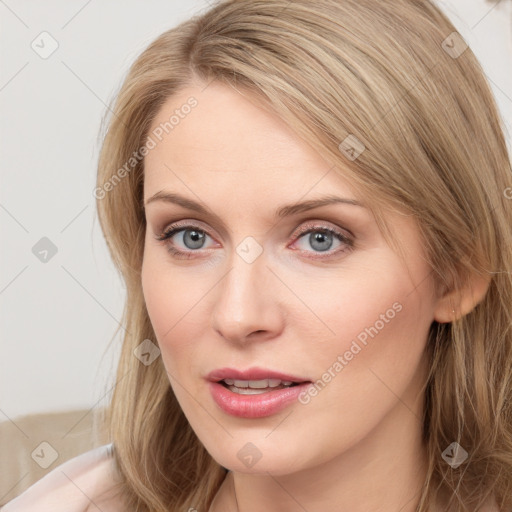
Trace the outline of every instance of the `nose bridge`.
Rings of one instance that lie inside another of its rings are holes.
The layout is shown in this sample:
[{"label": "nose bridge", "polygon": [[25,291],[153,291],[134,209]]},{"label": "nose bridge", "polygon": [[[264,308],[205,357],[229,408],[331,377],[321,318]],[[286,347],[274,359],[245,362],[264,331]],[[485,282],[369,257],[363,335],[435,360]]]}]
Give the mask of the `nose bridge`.
[{"label": "nose bridge", "polygon": [[275,278],[267,267],[269,262],[260,244],[250,237],[246,237],[235,249],[232,256],[230,269],[218,285],[218,293],[213,313],[213,327],[224,337],[233,341],[241,341],[253,332],[258,331],[273,331],[279,326],[278,311],[276,300]]}]

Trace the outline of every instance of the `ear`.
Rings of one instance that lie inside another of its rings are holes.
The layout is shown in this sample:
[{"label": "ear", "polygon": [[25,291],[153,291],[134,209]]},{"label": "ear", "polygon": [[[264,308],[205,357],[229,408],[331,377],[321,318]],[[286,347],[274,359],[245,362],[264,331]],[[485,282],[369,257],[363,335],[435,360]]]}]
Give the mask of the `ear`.
[{"label": "ear", "polygon": [[491,279],[491,275],[484,275],[472,274],[465,286],[461,289],[455,289],[447,291],[443,296],[439,298],[434,311],[434,319],[440,323],[447,323],[452,322],[464,316],[473,310],[484,298],[488,290]]}]

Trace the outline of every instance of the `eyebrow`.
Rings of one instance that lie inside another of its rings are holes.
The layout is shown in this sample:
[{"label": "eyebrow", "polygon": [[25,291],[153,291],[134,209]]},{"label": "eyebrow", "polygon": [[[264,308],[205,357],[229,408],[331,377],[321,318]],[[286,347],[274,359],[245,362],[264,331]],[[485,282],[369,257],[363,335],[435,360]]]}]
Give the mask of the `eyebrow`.
[{"label": "eyebrow", "polygon": [[[361,203],[353,199],[339,197],[332,195],[328,195],[320,198],[283,206],[278,208],[274,213],[275,218],[282,218],[307,211],[324,206],[332,204],[346,204],[365,208]],[[144,207],[151,203],[158,201],[162,201],[168,203],[176,204],[190,210],[206,215],[215,216],[211,210],[199,203],[176,193],[172,193],[163,191],[159,191],[149,198],[145,203]]]}]

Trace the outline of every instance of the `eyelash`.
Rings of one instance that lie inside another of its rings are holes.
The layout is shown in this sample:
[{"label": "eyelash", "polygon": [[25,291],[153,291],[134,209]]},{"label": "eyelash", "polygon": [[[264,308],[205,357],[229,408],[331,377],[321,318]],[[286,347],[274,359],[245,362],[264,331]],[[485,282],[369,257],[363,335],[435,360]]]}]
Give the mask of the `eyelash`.
[{"label": "eyelash", "polygon": [[[340,231],[326,226],[322,226],[315,224],[308,224],[298,230],[295,236],[294,242],[307,234],[314,232],[328,233],[331,234],[346,246],[333,251],[326,251],[324,256],[315,256],[311,259],[327,259],[352,249],[354,245],[353,240]],[[171,224],[164,232],[159,235],[155,236],[156,240],[164,243],[169,253],[174,257],[181,259],[192,259],[196,257],[191,255],[202,250],[191,250],[187,252],[179,250],[166,242],[174,235],[182,231],[193,230],[207,235],[211,237],[205,230],[194,224]],[[307,251],[299,250],[299,252],[311,252]]]}]

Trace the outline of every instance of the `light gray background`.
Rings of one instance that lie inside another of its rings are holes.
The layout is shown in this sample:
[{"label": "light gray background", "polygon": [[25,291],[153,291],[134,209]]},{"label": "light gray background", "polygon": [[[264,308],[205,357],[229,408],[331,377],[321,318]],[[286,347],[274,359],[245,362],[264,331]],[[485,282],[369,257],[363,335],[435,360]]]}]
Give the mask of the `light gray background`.
[{"label": "light gray background", "polygon": [[[136,56],[160,33],[209,6],[205,0],[183,1],[174,0],[128,1],[98,0],[34,2],[30,1],[0,0],[1,43],[0,96],[0,140],[2,159],[0,195],[1,256],[0,293],[1,334],[0,359],[0,422],[28,413],[106,406],[114,378],[119,349],[105,350],[121,317],[125,294],[124,287],[110,261],[98,223],[93,195],[99,140],[99,127],[106,108]],[[512,2],[502,0],[496,4],[478,0],[438,1],[479,59],[491,84],[507,127],[509,142],[512,122]],[[45,60],[31,48],[32,41],[42,46],[40,33],[47,31],[58,43],[58,49]],[[57,248],[57,253],[45,263],[36,258],[31,249],[43,237],[49,238]],[[118,334],[115,345],[122,340]]]}]

